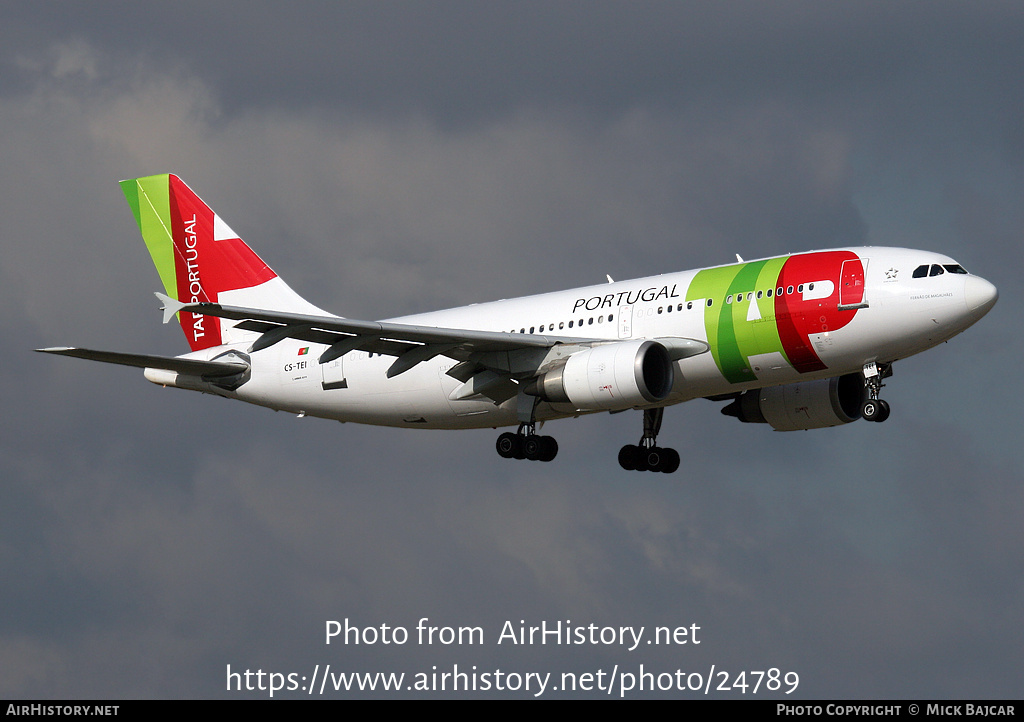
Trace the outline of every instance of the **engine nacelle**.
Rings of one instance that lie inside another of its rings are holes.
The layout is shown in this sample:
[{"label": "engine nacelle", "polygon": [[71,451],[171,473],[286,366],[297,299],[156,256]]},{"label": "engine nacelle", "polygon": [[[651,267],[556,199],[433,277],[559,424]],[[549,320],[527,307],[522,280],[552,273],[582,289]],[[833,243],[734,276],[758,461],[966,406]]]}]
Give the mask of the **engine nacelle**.
[{"label": "engine nacelle", "polygon": [[838,377],[763,388],[744,392],[730,404],[721,410],[723,414],[734,416],[744,423],[767,423],[778,431],[803,430],[829,427],[852,422],[859,418],[864,386],[861,375],[855,373]]},{"label": "engine nacelle", "polygon": [[674,382],[673,364],[668,351],[662,344],[648,340],[634,340],[601,345],[574,354],[560,367],[548,372],[534,381],[525,391],[550,402],[571,404],[578,409],[594,409],[617,410],[659,402],[668,397]]}]

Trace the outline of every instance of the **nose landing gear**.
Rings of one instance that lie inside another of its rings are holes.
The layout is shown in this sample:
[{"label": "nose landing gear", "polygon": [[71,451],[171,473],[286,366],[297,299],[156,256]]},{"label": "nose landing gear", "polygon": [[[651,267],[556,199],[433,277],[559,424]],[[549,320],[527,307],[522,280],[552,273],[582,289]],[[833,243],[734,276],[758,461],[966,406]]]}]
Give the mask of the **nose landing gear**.
[{"label": "nose landing gear", "polygon": [[879,398],[880,389],[884,386],[882,379],[892,376],[891,363],[878,364],[872,362],[864,365],[863,369],[865,392],[865,399],[861,407],[861,416],[867,421],[883,423],[890,415],[890,408],[887,402]]}]

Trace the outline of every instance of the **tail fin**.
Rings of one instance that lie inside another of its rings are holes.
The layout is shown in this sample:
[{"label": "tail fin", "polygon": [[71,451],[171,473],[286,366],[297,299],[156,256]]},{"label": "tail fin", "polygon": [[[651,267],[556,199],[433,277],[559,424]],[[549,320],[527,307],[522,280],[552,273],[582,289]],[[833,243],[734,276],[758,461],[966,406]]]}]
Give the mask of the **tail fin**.
[{"label": "tail fin", "polygon": [[[168,296],[186,303],[209,302],[318,315],[330,315],[301,298],[218,216],[176,175],[163,174],[124,181],[120,184],[155,264]],[[232,327],[232,321],[190,313],[179,314],[179,321],[193,351],[204,349],[240,340],[243,333]]]}]

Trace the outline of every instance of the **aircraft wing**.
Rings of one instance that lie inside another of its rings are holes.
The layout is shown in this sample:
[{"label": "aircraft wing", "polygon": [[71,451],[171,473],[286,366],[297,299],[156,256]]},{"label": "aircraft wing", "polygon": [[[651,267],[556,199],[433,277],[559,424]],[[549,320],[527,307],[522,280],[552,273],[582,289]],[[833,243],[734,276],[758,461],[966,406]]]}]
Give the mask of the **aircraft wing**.
[{"label": "aircraft wing", "polygon": [[[253,351],[268,347],[285,338],[292,338],[331,345],[339,341],[360,339],[363,343],[347,349],[344,353],[355,349],[368,350],[374,340],[392,340],[417,344],[439,344],[471,347],[477,351],[507,351],[528,348],[548,348],[557,344],[584,344],[598,342],[602,339],[559,336],[509,333],[357,320],[332,316],[317,316],[225,305],[210,302],[186,303],[174,300],[158,292],[157,296],[164,304],[164,324],[181,311],[241,321],[238,328],[263,332],[264,336],[253,345]],[[331,354],[325,361],[337,357]]]},{"label": "aircraft wing", "polygon": [[103,351],[72,347],[50,347],[36,351],[134,367],[164,369],[187,375],[209,378],[227,377],[242,373],[249,367],[245,364],[229,362],[209,361],[152,355],[132,354]]},{"label": "aircraft wing", "polygon": [[[514,379],[532,378],[543,368],[556,365],[569,355],[590,346],[614,342],[606,339],[460,329],[360,320],[231,306],[208,302],[184,303],[157,292],[163,304],[165,324],[181,312],[237,320],[237,328],[261,333],[249,349],[250,353],[265,349],[288,337],[328,346],[317,361],[326,363],[357,349],[397,357],[386,373],[389,379],[441,354],[460,362],[447,373],[464,383],[454,396],[462,399],[474,395],[485,395],[499,402],[516,394]],[[705,353],[709,348],[705,342],[693,339],[673,337],[652,339],[665,346],[673,360]]]},{"label": "aircraft wing", "polygon": [[[177,301],[161,293],[155,293],[163,303],[165,324],[181,311],[241,321],[237,327],[264,334],[252,345],[251,351],[262,350],[285,338],[293,338],[331,346],[320,358],[321,364],[357,349],[398,356],[424,346],[440,349],[435,355],[442,354],[458,359],[469,353],[512,351],[527,349],[547,349],[557,345],[588,346],[599,343],[608,343],[607,339],[568,336],[512,333],[357,320],[332,316],[319,316],[233,306],[207,302],[189,303]],[[657,340],[665,344],[674,360],[707,352],[708,344],[695,339],[667,338]]]}]

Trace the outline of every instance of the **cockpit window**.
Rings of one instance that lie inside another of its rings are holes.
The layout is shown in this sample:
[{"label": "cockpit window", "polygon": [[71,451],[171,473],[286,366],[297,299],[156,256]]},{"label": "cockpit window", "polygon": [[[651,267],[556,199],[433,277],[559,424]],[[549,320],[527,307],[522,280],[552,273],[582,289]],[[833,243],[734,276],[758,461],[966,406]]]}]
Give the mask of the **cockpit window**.
[{"label": "cockpit window", "polygon": [[968,275],[968,273],[963,267],[958,264],[932,264],[918,266],[912,273],[913,278],[933,277],[946,273]]}]

